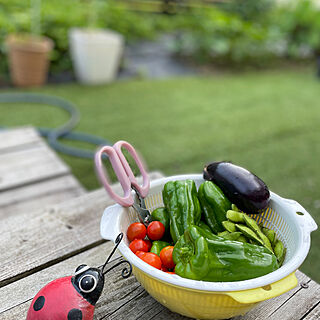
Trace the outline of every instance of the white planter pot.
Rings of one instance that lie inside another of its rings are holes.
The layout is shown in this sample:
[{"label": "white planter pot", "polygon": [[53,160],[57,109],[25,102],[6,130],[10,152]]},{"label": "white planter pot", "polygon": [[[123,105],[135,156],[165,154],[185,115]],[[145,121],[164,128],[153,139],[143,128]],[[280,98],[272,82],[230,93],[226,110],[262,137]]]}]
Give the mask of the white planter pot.
[{"label": "white planter pot", "polygon": [[115,32],[107,30],[95,30],[75,29],[70,30],[69,35],[71,56],[76,76],[79,81],[86,84],[98,84],[110,82],[114,79],[117,73],[124,46],[124,41],[122,36]]}]

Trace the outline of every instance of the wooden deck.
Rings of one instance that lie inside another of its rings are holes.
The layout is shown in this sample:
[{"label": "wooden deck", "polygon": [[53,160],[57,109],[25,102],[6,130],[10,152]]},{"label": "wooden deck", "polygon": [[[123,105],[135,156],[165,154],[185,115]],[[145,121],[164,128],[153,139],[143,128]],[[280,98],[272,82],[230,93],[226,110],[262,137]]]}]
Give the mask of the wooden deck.
[{"label": "wooden deck", "polygon": [[47,145],[39,136],[37,132],[32,128],[28,128],[0,131],[0,220],[9,216],[18,214],[24,212],[33,211],[54,203],[59,203],[72,197],[79,196],[85,193],[84,189],[72,175],[69,168]]},{"label": "wooden deck", "polygon": [[[0,246],[1,250],[0,269],[0,320],[24,319],[33,297],[45,284],[56,278],[73,274],[76,267],[83,262],[94,267],[102,264],[113,247],[113,243],[102,241],[99,231],[100,218],[104,208],[113,202],[102,189],[87,193],[72,176],[69,169],[31,128],[27,128],[0,133]],[[188,318],[172,313],[154,300],[132,276],[127,279],[122,279],[118,269],[111,272],[106,279],[104,291],[96,307],[95,319],[177,319],[182,320]],[[244,316],[235,318],[235,320],[251,320],[258,319],[287,320],[297,319],[314,320],[320,318],[320,286],[310,278],[298,271],[299,286],[279,297],[264,302]],[[152,180],[161,177],[160,173],[150,173]],[[118,260],[116,256],[112,263]]]}]

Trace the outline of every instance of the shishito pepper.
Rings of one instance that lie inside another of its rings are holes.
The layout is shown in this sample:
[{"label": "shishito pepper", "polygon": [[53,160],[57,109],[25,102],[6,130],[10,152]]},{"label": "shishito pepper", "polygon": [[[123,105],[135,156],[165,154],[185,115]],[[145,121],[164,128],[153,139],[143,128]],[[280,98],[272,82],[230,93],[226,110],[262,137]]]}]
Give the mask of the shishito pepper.
[{"label": "shishito pepper", "polygon": [[210,181],[206,181],[200,185],[198,193],[199,198],[200,202],[202,208],[205,221],[212,231],[216,234],[225,230],[224,226],[223,226],[222,222],[226,220],[226,214],[227,210],[231,209],[231,203],[226,197],[223,193],[220,188]]},{"label": "shishito pepper", "polygon": [[200,221],[198,225],[200,227],[205,230],[209,232],[211,232],[211,230],[207,224],[202,221]]},{"label": "shishito pepper", "polygon": [[157,254],[159,256],[162,249],[168,246],[170,246],[170,243],[163,241],[153,241],[152,246],[150,250],[150,252]]},{"label": "shishito pepper", "polygon": [[163,238],[165,240],[171,241],[170,232],[170,219],[169,214],[166,208],[164,207],[160,207],[152,211],[151,216],[152,221],[159,221],[164,225],[165,229],[165,234]]},{"label": "shishito pepper", "polygon": [[166,230],[169,229],[170,225],[170,220],[169,215],[165,207],[160,207],[152,211],[151,216],[152,221],[161,221],[164,226]]},{"label": "shishito pepper", "polygon": [[175,273],[182,277],[196,280],[211,281],[238,281],[245,280],[262,276],[275,270],[279,267],[275,255],[264,247],[236,241],[227,240],[206,231],[197,226],[191,226],[185,231],[183,236],[180,237],[173,250],[173,259],[176,264]]},{"label": "shishito pepper", "polygon": [[166,208],[169,214],[170,220],[170,232],[172,239],[175,243],[184,232],[190,225],[197,224],[200,222],[201,214],[201,209],[197,194],[197,191],[194,180],[187,179],[187,180],[170,181],[165,184],[162,192],[163,196],[163,200]]}]

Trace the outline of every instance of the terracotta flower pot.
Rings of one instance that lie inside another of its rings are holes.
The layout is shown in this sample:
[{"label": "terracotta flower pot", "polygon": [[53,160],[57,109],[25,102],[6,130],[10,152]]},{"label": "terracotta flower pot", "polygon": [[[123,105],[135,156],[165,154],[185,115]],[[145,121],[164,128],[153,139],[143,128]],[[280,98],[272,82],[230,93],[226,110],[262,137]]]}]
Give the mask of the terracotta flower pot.
[{"label": "terracotta flower pot", "polygon": [[9,64],[11,79],[14,85],[22,87],[33,86],[41,86],[46,82],[49,65],[49,54],[53,47],[53,42],[51,39],[44,37],[18,36],[10,35],[6,42],[8,50]]}]

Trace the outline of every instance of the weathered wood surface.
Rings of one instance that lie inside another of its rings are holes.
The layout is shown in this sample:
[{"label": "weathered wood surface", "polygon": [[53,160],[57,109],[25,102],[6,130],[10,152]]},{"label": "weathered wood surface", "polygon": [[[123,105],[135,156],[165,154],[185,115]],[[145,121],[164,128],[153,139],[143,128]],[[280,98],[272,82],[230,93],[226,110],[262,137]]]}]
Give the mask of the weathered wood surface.
[{"label": "weathered wood surface", "polygon": [[10,215],[16,215],[20,213],[25,213],[42,210],[51,204],[56,203],[60,203],[67,200],[81,195],[86,192],[83,188],[73,176],[68,175],[44,181],[18,188],[11,189],[4,192],[0,192],[0,220],[9,216]]},{"label": "weathered wood surface", "polygon": [[24,149],[20,149],[7,153],[0,154],[0,191],[3,191],[49,179],[69,174],[70,170],[45,143],[33,143],[30,148]]},{"label": "weathered wood surface", "polygon": [[0,130],[0,154],[7,153],[21,149],[29,148],[33,143],[39,143],[40,139],[39,140],[39,135],[35,129],[31,127],[22,127],[20,128],[8,129],[4,129]]},{"label": "weathered wood surface", "polygon": [[59,203],[67,199],[84,194],[85,190],[75,178],[71,175],[69,167],[61,161],[57,155],[48,147],[44,140],[40,137],[35,129],[29,127],[21,128],[0,131],[0,220],[12,215],[15,215],[23,212],[27,213],[38,208],[43,208],[52,203]]},{"label": "weathered wood surface", "polygon": [[309,313],[307,314],[306,315],[303,319],[306,320],[316,320],[320,319],[320,303],[319,303],[314,307],[316,308],[311,309]]},{"label": "weathered wood surface", "polygon": [[[7,248],[1,253],[0,266],[0,287],[7,284],[47,266],[52,265],[59,261],[83,251],[93,246],[98,245],[102,241],[99,229],[101,216],[104,209],[115,202],[109,198],[104,189],[100,189],[77,198],[74,198],[60,205],[56,205],[43,210],[25,213],[17,216],[13,216],[3,220],[0,225],[0,244],[1,248]],[[158,178],[162,176],[159,172],[149,174],[151,179]],[[120,187],[118,183],[114,189],[119,192]]]}]

